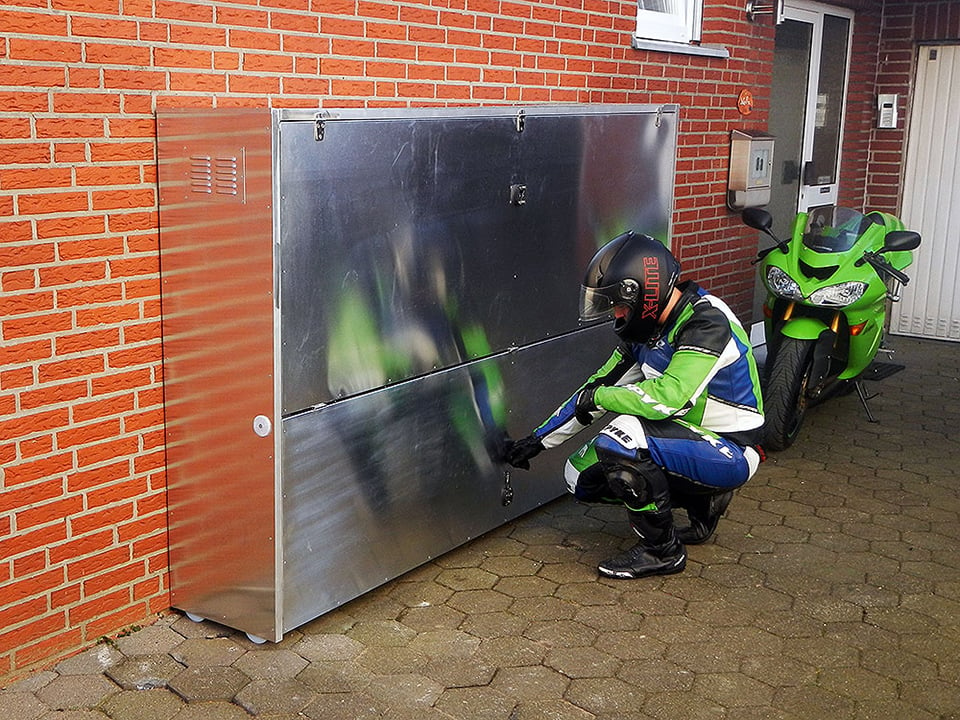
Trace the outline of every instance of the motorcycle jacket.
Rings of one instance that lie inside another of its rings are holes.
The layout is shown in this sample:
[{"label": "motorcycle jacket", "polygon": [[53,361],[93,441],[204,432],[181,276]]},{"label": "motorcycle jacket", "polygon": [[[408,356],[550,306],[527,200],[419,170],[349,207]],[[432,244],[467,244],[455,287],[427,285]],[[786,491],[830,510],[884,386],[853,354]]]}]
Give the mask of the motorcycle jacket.
[{"label": "motorcycle jacket", "polygon": [[763,421],[763,410],[758,371],[747,334],[727,305],[689,280],[677,286],[682,294],[657,336],[647,344],[621,343],[605,363],[532,434],[547,448],[555,447],[585,427],[575,417],[577,396],[582,390],[594,388],[593,400],[598,409],[592,416],[594,421],[606,412],[636,416],[650,420],[681,418],[687,423],[704,428],[743,446],[756,444]]}]

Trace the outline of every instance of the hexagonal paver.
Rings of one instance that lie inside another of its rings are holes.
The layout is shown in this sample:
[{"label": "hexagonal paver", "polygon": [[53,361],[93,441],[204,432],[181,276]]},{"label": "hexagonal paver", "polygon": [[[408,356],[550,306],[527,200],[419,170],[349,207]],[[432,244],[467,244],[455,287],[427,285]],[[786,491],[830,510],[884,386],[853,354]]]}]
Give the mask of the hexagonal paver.
[{"label": "hexagonal paver", "polygon": [[476,656],[482,661],[501,667],[523,666],[541,663],[548,649],[543,645],[523,637],[502,637],[483,640]]},{"label": "hexagonal paver", "polygon": [[109,696],[120,691],[119,687],[102,675],[85,674],[58,677],[45,686],[37,693],[37,697],[53,710],[60,710],[90,706],[95,706]]},{"label": "hexagonal paver", "polygon": [[230,638],[222,637],[215,638],[193,638],[185,640],[170,652],[173,658],[184,665],[190,667],[229,666],[241,657],[246,651]]},{"label": "hexagonal paver", "polygon": [[402,646],[408,644],[412,638],[416,635],[415,631],[396,621],[389,620],[381,621],[359,622],[347,632],[348,637],[366,646]]},{"label": "hexagonal paver", "polygon": [[439,710],[457,720],[500,720],[513,716],[513,712],[517,705],[515,700],[488,688],[470,687],[468,688],[453,688],[445,690],[437,701],[435,706]]},{"label": "hexagonal paver", "polygon": [[2,692],[0,696],[0,717],[21,720],[34,720],[49,711],[50,707],[30,692]]},{"label": "hexagonal paver", "polygon": [[517,555],[499,556],[489,558],[481,564],[481,570],[492,573],[502,578],[512,576],[533,576],[539,570],[542,565],[540,561]]},{"label": "hexagonal paver", "polygon": [[480,639],[461,631],[453,629],[438,629],[431,631],[421,632],[413,639],[408,647],[433,659],[444,657],[449,658],[457,658],[469,656],[475,653],[480,644]]},{"label": "hexagonal paver", "polygon": [[494,589],[513,598],[528,597],[535,597],[544,598],[553,595],[560,585],[556,582],[542,577],[532,576],[505,576],[495,585]]},{"label": "hexagonal paver", "polygon": [[428,661],[426,653],[408,647],[386,646],[370,646],[355,661],[357,665],[376,675],[404,673],[417,669]]},{"label": "hexagonal paver", "polygon": [[[652,663],[624,663],[615,677],[628,683],[630,687],[646,695],[655,693],[680,691],[689,692],[693,687],[698,676],[697,672],[683,665],[665,660]],[[690,657],[684,655],[684,660],[691,661]]]},{"label": "hexagonal paver", "polygon": [[184,668],[168,655],[150,655],[128,658],[106,671],[107,676],[123,688],[127,690],[146,690],[166,687],[169,681]]},{"label": "hexagonal paver", "polygon": [[497,667],[490,663],[481,661],[474,656],[461,658],[452,658],[444,657],[431,660],[420,669],[423,675],[437,682],[443,687],[458,687],[485,686],[489,684],[497,671]]},{"label": "hexagonal paver", "polygon": [[469,614],[465,613],[465,618],[459,628],[465,632],[479,638],[512,637],[519,635],[530,625],[530,621],[504,611],[489,612]]},{"label": "hexagonal paver", "polygon": [[364,692],[346,692],[320,695],[303,710],[303,714],[312,720],[330,720],[334,718],[349,718],[353,720],[381,720],[388,705],[376,700]]},{"label": "hexagonal paver", "polygon": [[111,697],[100,706],[112,720],[171,720],[184,706],[184,701],[171,691],[164,689],[156,689],[143,691],[125,691]]},{"label": "hexagonal paver", "polygon": [[356,663],[349,661],[336,661],[332,662],[313,662],[297,676],[297,680],[307,687],[319,693],[340,693],[359,692],[364,690],[372,680],[370,672],[365,668]]},{"label": "hexagonal paver", "polygon": [[549,697],[562,697],[570,681],[568,677],[551,668],[540,665],[502,668],[497,673],[490,686],[507,697],[521,701],[525,700],[534,701]]},{"label": "hexagonal paver", "polygon": [[445,688],[430,678],[420,674],[411,673],[380,676],[375,677],[365,691],[376,699],[392,707],[430,707],[435,703]]},{"label": "hexagonal paver", "polygon": [[316,697],[316,692],[297,680],[289,679],[254,680],[236,694],[235,702],[246,710],[252,715],[275,715],[288,714],[295,715],[308,706]]},{"label": "hexagonal paver", "polygon": [[499,581],[499,576],[491,572],[477,568],[456,568],[442,571],[437,577],[437,583],[456,591],[490,589]]},{"label": "hexagonal paver", "polygon": [[550,651],[543,663],[569,678],[604,677],[610,677],[616,675],[621,665],[622,660],[592,647],[574,647],[572,648],[560,648]]},{"label": "hexagonal paver", "polygon": [[318,635],[305,635],[293,648],[294,652],[308,661],[317,661],[321,662],[341,660],[348,660],[356,657],[363,651],[364,646],[361,642],[341,634],[322,634]]},{"label": "hexagonal paver", "polygon": [[467,590],[456,592],[447,603],[455,609],[468,614],[479,613],[487,613],[505,609],[511,605],[513,601],[511,597],[494,590]]},{"label": "hexagonal paver", "polygon": [[259,651],[248,652],[234,663],[235,667],[254,680],[288,680],[297,676],[309,663],[304,657],[292,651],[270,648]]},{"label": "hexagonal paver", "polygon": [[198,702],[189,704],[180,710],[173,720],[249,720],[250,716],[246,711],[237,705],[226,701],[214,701],[210,702]]},{"label": "hexagonal paver", "polygon": [[[633,713],[642,708],[646,695],[635,687],[616,678],[587,678],[585,679],[572,679],[565,695],[566,700],[581,708],[597,715],[606,714],[613,716]],[[688,696],[687,701],[689,705],[690,698]]]},{"label": "hexagonal paver", "polygon": [[168,687],[188,702],[198,702],[223,700],[230,701],[243,688],[250,682],[250,678],[234,667],[222,666],[198,666],[184,669],[169,681]]},{"label": "hexagonal paver", "polygon": [[452,595],[453,589],[436,581],[427,582],[400,582],[390,592],[390,598],[403,603],[407,607],[414,608],[441,605]]},{"label": "hexagonal paver", "polygon": [[420,632],[443,627],[458,628],[465,620],[465,614],[443,604],[435,606],[425,606],[409,608],[399,618],[404,625]]},{"label": "hexagonal paver", "polygon": [[571,620],[559,619],[555,621],[546,620],[532,623],[524,632],[524,636],[549,647],[586,647],[594,643],[598,635],[597,631],[581,623]]},{"label": "hexagonal paver", "polygon": [[88,650],[65,660],[56,665],[55,670],[60,675],[70,675],[99,674],[122,661],[125,657],[119,650],[106,643],[100,643]]},{"label": "hexagonal paver", "polygon": [[184,642],[185,637],[165,624],[155,624],[141,629],[128,635],[116,638],[116,646],[125,656],[130,657],[141,655],[155,655],[169,652],[179,645]]},{"label": "hexagonal paver", "polygon": [[773,690],[769,685],[735,672],[718,674],[709,674],[698,675],[692,689],[699,694],[706,696],[725,708],[737,708],[753,706],[767,707],[773,699]]},{"label": "hexagonal paver", "polygon": [[[195,624],[174,615],[0,690],[0,717],[33,720],[247,720],[253,713],[269,719],[473,720],[654,720],[677,717],[693,720],[864,720],[881,717],[920,720],[960,717],[960,530],[955,469],[960,456],[951,428],[960,423],[960,347],[906,342],[907,348],[924,349],[921,363],[885,382],[875,406],[882,422],[866,423],[855,396],[841,396],[812,409],[799,441],[787,451],[773,454],[737,496],[709,542],[691,548],[685,573],[626,582],[597,577],[596,562],[633,542],[622,509],[581,505],[568,498],[557,499],[287,634],[281,643],[255,646],[233,630],[208,622]],[[175,672],[167,689],[123,690],[119,687],[148,687]]]}]

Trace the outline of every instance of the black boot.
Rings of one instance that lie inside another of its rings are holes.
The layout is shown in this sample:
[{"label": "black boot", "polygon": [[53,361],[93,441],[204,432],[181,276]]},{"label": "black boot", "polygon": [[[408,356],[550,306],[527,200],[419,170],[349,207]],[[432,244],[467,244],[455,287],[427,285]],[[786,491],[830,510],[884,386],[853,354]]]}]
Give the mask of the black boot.
[{"label": "black boot", "polygon": [[663,575],[677,573],[685,569],[686,553],[684,546],[678,539],[673,524],[672,515],[669,508],[663,510],[639,512],[635,511],[630,512],[632,527],[640,537],[640,542],[633,547],[599,564],[598,569],[602,575],[613,578],[638,578],[651,575]]},{"label": "black boot", "polygon": [[701,544],[710,538],[715,531],[721,517],[728,506],[733,496],[733,490],[714,495],[692,496],[687,503],[687,513],[690,522],[689,526],[678,528],[676,532],[679,540],[685,544]]}]

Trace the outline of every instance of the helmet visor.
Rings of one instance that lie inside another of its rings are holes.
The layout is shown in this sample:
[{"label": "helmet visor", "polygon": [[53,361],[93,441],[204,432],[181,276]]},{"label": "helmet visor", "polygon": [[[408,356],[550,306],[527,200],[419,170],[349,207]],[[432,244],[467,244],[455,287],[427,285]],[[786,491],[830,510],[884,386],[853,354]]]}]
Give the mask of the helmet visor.
[{"label": "helmet visor", "polygon": [[584,322],[605,319],[612,319],[614,315],[614,306],[618,303],[623,303],[620,293],[620,285],[619,283],[598,288],[592,288],[581,285],[580,302],[580,320]]}]

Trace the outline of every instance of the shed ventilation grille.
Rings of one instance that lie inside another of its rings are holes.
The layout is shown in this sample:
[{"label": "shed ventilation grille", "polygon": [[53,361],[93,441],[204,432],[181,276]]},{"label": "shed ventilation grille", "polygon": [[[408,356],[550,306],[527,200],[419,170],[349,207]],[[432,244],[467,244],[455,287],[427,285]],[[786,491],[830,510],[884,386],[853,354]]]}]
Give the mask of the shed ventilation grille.
[{"label": "shed ventilation grille", "polygon": [[203,195],[232,197],[244,202],[243,171],[244,157],[242,152],[236,154],[210,155],[193,155],[190,159],[189,181],[192,192]]}]

